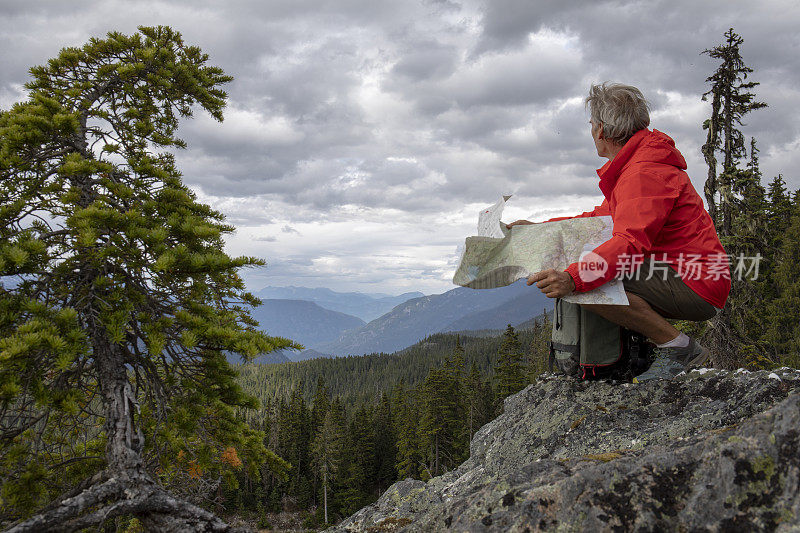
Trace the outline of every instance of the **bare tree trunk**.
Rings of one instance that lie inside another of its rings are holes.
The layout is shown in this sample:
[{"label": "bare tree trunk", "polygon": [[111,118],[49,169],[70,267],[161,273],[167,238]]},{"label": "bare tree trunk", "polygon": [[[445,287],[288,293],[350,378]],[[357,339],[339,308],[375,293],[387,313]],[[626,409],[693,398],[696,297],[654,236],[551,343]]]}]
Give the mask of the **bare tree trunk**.
[{"label": "bare tree trunk", "polygon": [[731,173],[734,167],[733,154],[734,147],[733,132],[733,124],[732,97],[730,93],[730,84],[725,84],[724,107],[723,117],[725,133],[723,176],[720,201],[722,209],[722,234],[726,237],[731,236],[732,232],[732,178]]},{"label": "bare tree trunk", "polygon": [[139,406],[131,390],[124,362],[124,356],[119,348],[113,345],[95,343],[94,350],[105,413],[105,430],[107,439],[106,456],[108,470],[129,473],[136,476],[143,472],[141,456],[144,440],[141,430],[136,427],[135,417],[138,413]]},{"label": "bare tree trunk", "polygon": [[718,93],[713,91],[712,100],[712,113],[708,123],[708,128],[707,141],[702,148],[702,152],[708,168],[708,174],[704,189],[704,195],[708,204],[708,212],[716,228],[718,222],[717,203],[716,196],[718,192],[718,187],[716,170],[717,164],[716,156],[715,152],[718,141],[719,113],[720,102]]},{"label": "bare tree trunk", "polygon": [[81,485],[82,489],[75,494],[68,494],[58,502],[43,512],[9,529],[7,533],[40,532],[72,532],[101,524],[118,516],[135,515],[148,531],[171,532],[227,532],[233,529],[212,513],[174,497],[157,484],[144,469],[141,456],[145,439],[136,423],[138,404],[131,390],[124,363],[124,355],[118,346],[96,341],[93,347],[106,418],[105,429],[107,438],[106,455],[107,465],[104,471]]}]

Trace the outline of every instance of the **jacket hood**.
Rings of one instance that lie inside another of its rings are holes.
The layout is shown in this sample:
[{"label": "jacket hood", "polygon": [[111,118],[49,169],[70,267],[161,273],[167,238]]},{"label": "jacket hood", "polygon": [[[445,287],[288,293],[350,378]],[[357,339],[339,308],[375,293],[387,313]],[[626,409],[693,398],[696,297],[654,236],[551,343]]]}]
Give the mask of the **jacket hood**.
[{"label": "jacket hood", "polygon": [[673,139],[658,130],[650,130],[644,128],[633,135],[613,159],[597,170],[600,181],[599,186],[605,197],[609,198],[617,179],[624,168],[630,164],[648,162],[664,164],[676,167],[682,170],[687,168],[685,160],[675,146]]},{"label": "jacket hood", "polygon": [[677,167],[682,170],[686,170],[687,167],[685,159],[676,147],[672,138],[662,132],[654,129],[647,134],[641,141],[637,150],[632,155],[630,162],[652,162],[665,164]]}]

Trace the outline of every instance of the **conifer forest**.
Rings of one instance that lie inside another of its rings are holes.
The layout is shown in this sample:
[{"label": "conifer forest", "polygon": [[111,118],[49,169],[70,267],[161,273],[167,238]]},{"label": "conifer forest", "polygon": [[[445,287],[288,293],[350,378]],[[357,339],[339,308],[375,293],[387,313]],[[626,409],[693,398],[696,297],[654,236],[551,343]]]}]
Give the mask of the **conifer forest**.
[{"label": "conifer forest", "polygon": [[[265,529],[279,512],[294,513],[302,527],[315,530],[333,524],[375,500],[392,483],[409,477],[426,480],[453,469],[469,457],[470,438],[503,410],[503,399],[525,388],[547,368],[551,323],[547,314],[536,317],[529,327],[484,333],[437,333],[399,352],[264,365],[247,363],[260,354],[299,347],[293,340],[269,335],[269,324],[257,324],[249,310],[259,302],[246,288],[239,269],[265,263],[261,257],[231,257],[224,252],[224,238],[236,229],[185,185],[173,153],[187,145],[177,134],[180,122],[200,113],[222,121],[231,77],[171,27],[157,26],[95,38],[31,69],[26,100],[0,112],[0,529],[11,531],[222,531],[237,520]],[[760,257],[757,276],[732,273],[733,287],[724,310],[705,323],[677,322],[676,326],[710,347],[714,367],[761,369],[800,367],[800,191],[790,190],[783,176],[764,176],[760,170],[758,140],[747,135],[747,118],[769,104],[758,97],[758,75],[742,59],[743,38],[731,28],[717,45],[701,52],[717,65],[696,95],[709,103],[710,114],[698,127],[708,135],[701,151],[708,170],[703,195],[723,246],[731,257]],[[243,363],[230,365],[226,355],[235,353]]]}]

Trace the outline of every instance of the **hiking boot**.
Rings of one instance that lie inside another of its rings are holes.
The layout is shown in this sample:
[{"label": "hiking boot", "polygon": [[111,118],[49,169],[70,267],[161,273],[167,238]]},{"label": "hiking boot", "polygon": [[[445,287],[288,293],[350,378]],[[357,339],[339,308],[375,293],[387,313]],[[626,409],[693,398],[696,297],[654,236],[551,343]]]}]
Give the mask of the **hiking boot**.
[{"label": "hiking boot", "polygon": [[699,366],[703,364],[709,359],[710,351],[690,337],[688,346],[684,347],[678,347],[656,348],[653,352],[655,359],[647,371],[633,378],[633,383],[639,383],[650,380],[659,379],[671,379],[677,375],[693,367]]}]

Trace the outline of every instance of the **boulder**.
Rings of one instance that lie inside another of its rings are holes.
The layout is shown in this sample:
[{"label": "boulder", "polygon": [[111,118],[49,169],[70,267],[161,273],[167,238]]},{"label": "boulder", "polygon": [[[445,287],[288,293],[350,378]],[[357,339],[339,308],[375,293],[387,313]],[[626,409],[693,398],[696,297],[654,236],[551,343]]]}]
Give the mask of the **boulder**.
[{"label": "boulder", "polygon": [[450,530],[465,531],[799,531],[800,523],[800,371],[786,368],[771,372],[726,371],[703,369],[680,375],[674,380],[632,384],[581,381],[547,374],[505,401],[503,414],[480,429],[471,441],[469,459],[456,469],[426,482],[408,479],[395,483],[373,504],[363,508],[327,532],[432,531]]}]

